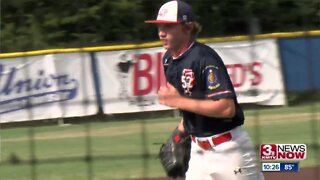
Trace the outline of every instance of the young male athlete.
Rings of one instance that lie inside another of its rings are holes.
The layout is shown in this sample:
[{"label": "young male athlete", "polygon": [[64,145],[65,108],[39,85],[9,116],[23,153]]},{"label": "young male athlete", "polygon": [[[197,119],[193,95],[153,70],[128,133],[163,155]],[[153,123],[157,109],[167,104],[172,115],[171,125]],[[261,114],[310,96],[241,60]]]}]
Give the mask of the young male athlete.
[{"label": "young male athlete", "polygon": [[259,180],[264,179],[259,167],[253,147],[252,142],[248,135],[241,127],[244,122],[244,115],[242,110],[238,103],[234,89],[224,64],[218,54],[211,48],[203,44],[196,42],[196,37],[200,30],[200,25],[195,21],[195,17],[190,6],[186,3],[182,1],[171,1],[164,4],[160,9],[156,20],[149,20],[145,23],[156,23],[158,26],[158,34],[163,46],[167,51],[163,58],[163,64],[167,81],[167,86],[160,88],[158,92],[160,104],[180,109],[182,112],[182,119],[178,127],[180,132],[190,134],[192,140],[189,167],[186,173],[186,180],[198,180],[202,179],[219,180]]}]

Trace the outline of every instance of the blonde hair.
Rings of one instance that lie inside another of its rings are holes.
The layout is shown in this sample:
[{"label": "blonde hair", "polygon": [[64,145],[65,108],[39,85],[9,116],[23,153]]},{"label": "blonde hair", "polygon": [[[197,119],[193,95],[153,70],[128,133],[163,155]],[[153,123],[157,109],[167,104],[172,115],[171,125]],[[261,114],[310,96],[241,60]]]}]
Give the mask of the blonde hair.
[{"label": "blonde hair", "polygon": [[196,21],[194,22],[193,23],[193,28],[191,33],[192,37],[192,38],[196,39],[197,38],[199,33],[201,32],[202,28],[201,24]]},{"label": "blonde hair", "polygon": [[191,32],[191,36],[192,40],[194,40],[199,36],[197,35],[201,32],[202,28],[201,24],[196,21],[192,22],[187,22],[182,24],[185,26],[185,27],[190,25],[190,24],[194,25],[191,27],[193,27]]}]

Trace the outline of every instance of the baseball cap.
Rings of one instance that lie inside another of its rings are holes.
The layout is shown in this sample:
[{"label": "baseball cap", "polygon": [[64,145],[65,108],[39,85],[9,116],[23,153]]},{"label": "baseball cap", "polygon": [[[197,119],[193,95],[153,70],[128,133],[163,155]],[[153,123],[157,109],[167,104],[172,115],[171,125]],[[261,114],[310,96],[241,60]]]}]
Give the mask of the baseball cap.
[{"label": "baseball cap", "polygon": [[147,20],[144,22],[149,23],[166,23],[175,24],[183,22],[191,22],[195,21],[195,18],[190,5],[180,0],[173,0],[175,1],[170,1],[161,6],[161,7],[159,10],[158,15],[156,20]]}]

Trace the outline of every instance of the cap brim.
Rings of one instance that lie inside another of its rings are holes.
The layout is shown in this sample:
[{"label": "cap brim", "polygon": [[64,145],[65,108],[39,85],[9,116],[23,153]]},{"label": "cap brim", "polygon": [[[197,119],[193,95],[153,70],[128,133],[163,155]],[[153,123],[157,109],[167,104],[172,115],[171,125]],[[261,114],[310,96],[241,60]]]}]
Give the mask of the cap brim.
[{"label": "cap brim", "polygon": [[143,22],[147,23],[160,24],[178,24],[181,22],[176,21],[172,21],[162,20],[147,20]]}]

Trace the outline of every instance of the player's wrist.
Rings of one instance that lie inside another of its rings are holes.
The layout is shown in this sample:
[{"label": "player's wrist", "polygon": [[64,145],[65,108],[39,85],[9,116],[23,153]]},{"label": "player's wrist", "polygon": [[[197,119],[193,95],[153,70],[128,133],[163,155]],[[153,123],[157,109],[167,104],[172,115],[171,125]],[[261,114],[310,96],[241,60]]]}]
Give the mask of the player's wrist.
[{"label": "player's wrist", "polygon": [[172,135],[172,138],[173,142],[178,143],[182,141],[180,140],[182,140],[188,136],[188,134],[184,131],[179,130],[178,126],[174,131]]},{"label": "player's wrist", "polygon": [[181,133],[185,133],[185,129],[183,123],[184,122],[180,122],[180,123],[177,128],[178,128],[178,129]]},{"label": "player's wrist", "polygon": [[175,103],[174,107],[185,110],[188,103],[190,103],[190,99],[191,100],[193,99],[183,96],[179,95],[179,97],[175,99],[174,103],[175,101]]}]

